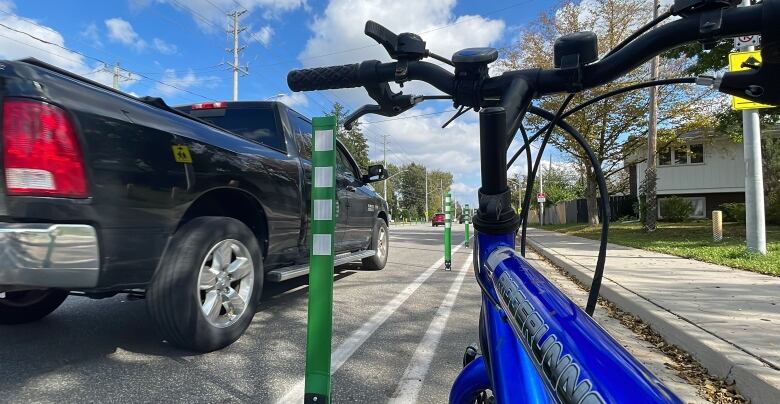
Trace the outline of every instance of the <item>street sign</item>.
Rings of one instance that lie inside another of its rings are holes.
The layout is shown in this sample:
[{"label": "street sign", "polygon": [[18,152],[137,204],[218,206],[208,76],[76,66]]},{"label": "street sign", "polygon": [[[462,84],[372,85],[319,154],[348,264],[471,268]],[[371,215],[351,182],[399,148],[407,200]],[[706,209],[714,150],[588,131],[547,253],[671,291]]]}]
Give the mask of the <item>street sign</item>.
[{"label": "street sign", "polygon": [[544,203],[546,200],[545,194],[543,193],[538,193],[537,196],[537,202],[540,203]]},{"label": "street sign", "polygon": [[734,46],[736,49],[740,49],[743,47],[752,46],[756,46],[760,45],[760,35],[744,35],[746,36],[734,37]]},{"label": "street sign", "polygon": [[[751,68],[750,65],[760,65],[761,61],[761,51],[745,51],[743,52],[733,52],[729,54],[729,71],[733,72],[746,70]],[[759,103],[739,97],[732,96],[732,108],[735,110],[744,110],[764,108],[771,108],[774,106]]]}]

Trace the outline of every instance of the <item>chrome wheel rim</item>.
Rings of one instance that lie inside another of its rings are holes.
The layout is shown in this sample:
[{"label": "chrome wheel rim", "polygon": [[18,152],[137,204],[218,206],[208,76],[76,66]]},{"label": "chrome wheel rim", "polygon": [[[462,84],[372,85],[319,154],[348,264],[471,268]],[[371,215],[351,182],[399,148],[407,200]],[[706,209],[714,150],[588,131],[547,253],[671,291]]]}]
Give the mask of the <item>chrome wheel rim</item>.
[{"label": "chrome wheel rim", "polygon": [[378,237],[377,249],[376,253],[379,259],[383,259],[386,254],[387,250],[386,230],[382,227],[380,227]]},{"label": "chrome wheel rim", "polygon": [[254,285],[254,267],[251,255],[247,247],[239,241],[234,239],[226,239],[214,245],[208,252],[201,265],[197,287],[202,313],[209,324],[216,327],[223,328],[231,326],[241,318],[247,309]]}]

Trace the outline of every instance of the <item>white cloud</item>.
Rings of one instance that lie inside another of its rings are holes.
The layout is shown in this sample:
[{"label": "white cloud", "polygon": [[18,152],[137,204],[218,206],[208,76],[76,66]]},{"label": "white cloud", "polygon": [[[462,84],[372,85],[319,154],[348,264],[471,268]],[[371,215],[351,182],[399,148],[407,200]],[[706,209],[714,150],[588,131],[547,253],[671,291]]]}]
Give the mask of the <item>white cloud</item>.
[{"label": "white cloud", "polygon": [[111,41],[118,42],[131,47],[138,51],[143,50],[147,45],[145,41],[137,34],[129,22],[120,18],[113,18],[105,20],[105,24],[108,30],[108,36]]},{"label": "white cloud", "polygon": [[265,46],[269,44],[274,32],[273,28],[268,25],[265,25],[255,32],[247,31],[250,33],[246,35],[248,41],[250,42],[254,41],[259,42]]},{"label": "white cloud", "polygon": [[128,1],[130,9],[135,12],[139,11],[145,8],[151,4],[152,0],[130,0]]},{"label": "white cloud", "polygon": [[[24,18],[13,14],[14,6],[12,1],[0,1],[0,9],[11,14],[0,14],[0,23],[19,31],[5,30],[4,37],[0,37],[0,59],[12,60],[33,57],[61,68],[87,77],[95,81],[108,85],[112,83],[113,76],[109,71],[105,70],[101,64],[89,62],[85,57],[79,54],[62,48],[67,46],[64,37],[57,31],[35,20]],[[49,43],[45,43],[37,40],[32,37],[38,38]],[[134,82],[130,82],[125,85],[130,85]]]},{"label": "white cloud", "polygon": [[281,102],[289,107],[301,106],[304,107],[308,106],[308,99],[304,93],[293,93],[289,94],[281,94],[274,98],[278,101]]},{"label": "white cloud", "polygon": [[181,93],[192,88],[199,87],[213,88],[217,86],[221,80],[218,76],[197,76],[194,72],[190,70],[186,73],[182,75],[178,75],[174,69],[166,69],[159,82],[155,85],[154,90],[155,95],[170,97]]},{"label": "white cloud", "polygon": [[84,30],[80,32],[80,36],[87,40],[97,47],[102,47],[103,45],[99,34],[97,25],[93,22],[86,26]]},{"label": "white cloud", "polygon": [[10,0],[0,0],[0,10],[4,11],[5,12],[12,12],[15,8],[15,4]]},{"label": "white cloud", "polygon": [[178,49],[176,45],[167,42],[159,38],[153,38],[153,44],[154,48],[159,52],[163,54],[169,55],[177,53]]}]

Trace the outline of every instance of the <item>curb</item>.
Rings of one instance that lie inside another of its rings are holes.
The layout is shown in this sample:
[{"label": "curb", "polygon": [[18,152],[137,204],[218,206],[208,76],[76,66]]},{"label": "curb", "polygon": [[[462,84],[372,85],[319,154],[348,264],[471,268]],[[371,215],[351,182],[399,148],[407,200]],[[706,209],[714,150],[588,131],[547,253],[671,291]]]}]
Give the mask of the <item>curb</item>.
[{"label": "curb", "polygon": [[[647,323],[669,343],[677,346],[690,354],[713,375],[720,377],[729,382],[735,382],[739,392],[753,403],[776,403],[780,394],[780,385],[772,384],[772,373],[780,374],[755,358],[727,342],[702,329],[683,318],[613,281],[605,273],[600,290],[600,296],[610,301],[623,310],[637,316]],[[529,245],[546,258],[585,284],[591,284],[593,269],[584,267],[576,262],[556,253],[554,249],[546,247],[538,242],[528,238]],[[775,380],[780,380],[780,376],[775,376]]]}]

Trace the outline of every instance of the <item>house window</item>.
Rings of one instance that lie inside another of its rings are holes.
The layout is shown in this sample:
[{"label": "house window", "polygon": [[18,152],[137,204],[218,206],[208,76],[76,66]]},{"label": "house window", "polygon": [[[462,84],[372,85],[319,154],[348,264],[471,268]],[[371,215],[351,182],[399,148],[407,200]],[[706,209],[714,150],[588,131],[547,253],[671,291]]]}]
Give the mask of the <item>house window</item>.
[{"label": "house window", "polygon": [[[706,197],[683,197],[682,199],[689,201],[692,205],[693,211],[690,216],[692,218],[706,218]],[[658,217],[663,220],[663,211],[662,206],[664,203],[664,199],[660,198],[657,205],[658,213]]]},{"label": "house window", "polygon": [[663,166],[664,165],[671,165],[672,159],[672,153],[671,148],[666,147],[668,148],[663,149],[658,155],[658,164]]},{"label": "house window", "polygon": [[704,162],[703,144],[691,144],[690,147],[690,151],[689,155],[691,164],[700,164]]},{"label": "house window", "polygon": [[704,159],[703,144],[693,144],[689,145],[684,145],[673,148],[666,148],[658,153],[658,165],[661,166],[680,165],[695,164],[704,164]]},{"label": "house window", "polygon": [[681,165],[688,164],[688,146],[686,145],[675,148],[674,153],[674,165]]}]

